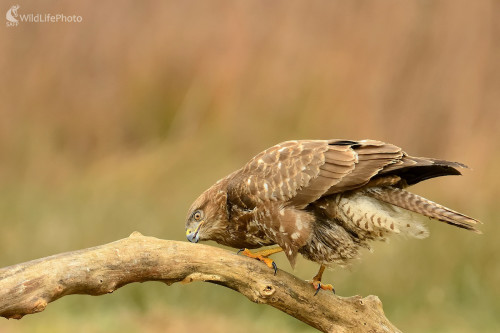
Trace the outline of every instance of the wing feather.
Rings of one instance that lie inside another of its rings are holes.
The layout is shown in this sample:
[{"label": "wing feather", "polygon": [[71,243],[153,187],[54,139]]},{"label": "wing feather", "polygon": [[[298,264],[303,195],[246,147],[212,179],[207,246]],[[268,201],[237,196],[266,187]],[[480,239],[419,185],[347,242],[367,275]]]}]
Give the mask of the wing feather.
[{"label": "wing feather", "polygon": [[425,158],[413,157],[409,156],[398,147],[394,145],[374,140],[351,141],[347,140],[300,140],[284,142],[270,148],[257,155],[247,163],[244,167],[233,174],[228,186],[228,199],[237,202],[245,202],[247,208],[251,208],[261,201],[280,200],[284,204],[302,208],[321,197],[352,190],[365,186],[375,177],[384,176],[391,177],[398,176],[409,185],[414,184],[425,179],[448,174],[461,174],[456,168],[465,166],[459,163]]},{"label": "wing feather", "polygon": [[334,162],[326,162],[321,167],[320,165],[320,170],[324,170],[331,173],[335,173],[343,176],[344,175],[348,172],[352,170],[355,163],[354,161],[351,161],[349,166],[340,165],[338,164],[334,164]]},{"label": "wing feather", "polygon": [[[329,189],[325,194],[328,195],[342,192],[358,188],[365,185],[384,168],[398,161],[404,154],[399,147],[379,141],[371,140],[363,140],[349,146],[357,158],[356,162],[352,166],[352,172],[345,173],[340,181]],[[335,145],[336,141],[330,141],[330,145]]]}]

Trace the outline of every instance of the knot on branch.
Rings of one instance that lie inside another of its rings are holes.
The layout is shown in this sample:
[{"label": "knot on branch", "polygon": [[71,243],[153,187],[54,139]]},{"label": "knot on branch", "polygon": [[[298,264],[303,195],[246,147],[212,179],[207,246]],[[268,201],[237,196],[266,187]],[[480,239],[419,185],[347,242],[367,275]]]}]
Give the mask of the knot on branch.
[{"label": "knot on branch", "polygon": [[268,283],[265,283],[260,289],[260,293],[262,298],[266,298],[266,299],[272,296],[276,291],[275,287],[272,285]]}]

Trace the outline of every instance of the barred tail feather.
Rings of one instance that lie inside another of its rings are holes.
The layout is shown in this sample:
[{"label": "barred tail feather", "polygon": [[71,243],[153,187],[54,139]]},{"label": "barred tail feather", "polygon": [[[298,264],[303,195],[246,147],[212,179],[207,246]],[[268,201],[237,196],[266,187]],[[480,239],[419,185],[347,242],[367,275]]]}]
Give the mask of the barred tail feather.
[{"label": "barred tail feather", "polygon": [[367,190],[367,194],[379,200],[398,207],[447,223],[451,225],[478,233],[482,233],[474,227],[480,221],[450,209],[425,198],[401,189],[392,187],[379,187]]}]

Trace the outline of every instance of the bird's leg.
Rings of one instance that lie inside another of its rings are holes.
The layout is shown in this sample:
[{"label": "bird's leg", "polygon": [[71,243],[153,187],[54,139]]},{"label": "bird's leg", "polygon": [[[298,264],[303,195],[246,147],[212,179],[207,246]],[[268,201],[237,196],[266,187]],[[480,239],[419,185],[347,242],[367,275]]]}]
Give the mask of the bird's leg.
[{"label": "bird's leg", "polygon": [[277,267],[276,263],[271,259],[267,257],[271,255],[282,251],[284,250],[282,248],[278,246],[278,247],[261,250],[262,251],[252,252],[245,248],[238,251],[238,255],[240,252],[244,255],[250,258],[256,259],[263,262],[269,267],[274,269],[275,276],[277,271]]},{"label": "bird's leg", "polygon": [[335,290],[331,284],[325,284],[321,283],[322,276],[324,271],[326,267],[325,265],[321,265],[319,270],[317,274],[313,278],[310,282],[314,287],[316,291],[314,295],[317,295],[320,289],[333,291],[335,294]]}]

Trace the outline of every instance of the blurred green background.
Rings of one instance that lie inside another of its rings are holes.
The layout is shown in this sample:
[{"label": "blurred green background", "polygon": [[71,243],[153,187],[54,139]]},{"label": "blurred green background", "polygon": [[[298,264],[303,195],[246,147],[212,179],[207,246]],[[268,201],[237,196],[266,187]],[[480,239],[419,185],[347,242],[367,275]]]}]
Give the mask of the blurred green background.
[{"label": "blurred green background", "polygon": [[[203,190],[269,146],[288,139],[373,138],[397,144],[413,155],[435,157],[463,162],[473,168],[462,177],[446,177],[417,185],[413,191],[484,221],[481,236],[438,223],[429,223],[431,237],[422,241],[394,239],[389,243],[377,244],[373,254],[368,253],[350,269],[328,271],[323,279],[334,284],[340,296],[377,294],[383,302],[387,317],[405,332],[498,332],[500,328],[499,198],[500,192],[500,2],[492,0],[476,1],[121,1],[77,2],[71,1],[21,1],[19,13],[81,14],[83,23],[22,23],[16,28],[0,28],[0,267],[62,252],[94,246],[126,237],[135,230],[158,238],[184,240],[184,218],[189,205]],[[203,283],[169,286],[153,282],[126,286],[107,296],[69,296],[50,304],[44,312],[17,321],[0,319],[0,332],[258,332],[313,332],[314,330],[272,308],[254,304],[231,290]],[[307,280],[316,273],[317,265],[300,259],[295,274]],[[281,269],[292,271],[283,254],[277,254],[277,262]],[[16,2],[1,1],[4,12]]]}]

